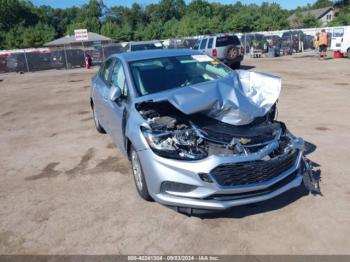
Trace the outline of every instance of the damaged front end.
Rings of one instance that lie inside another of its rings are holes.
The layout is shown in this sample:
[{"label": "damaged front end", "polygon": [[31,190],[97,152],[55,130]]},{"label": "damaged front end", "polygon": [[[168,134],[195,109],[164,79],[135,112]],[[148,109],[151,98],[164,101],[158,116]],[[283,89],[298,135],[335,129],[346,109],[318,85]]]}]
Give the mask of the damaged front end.
[{"label": "damaged front end", "polygon": [[301,139],[295,139],[288,131],[283,122],[274,121],[275,105],[265,117],[255,119],[251,124],[242,126],[234,126],[209,117],[201,113],[187,115],[178,110],[169,103],[170,102],[144,102],[137,105],[137,109],[146,121],[149,126],[142,126],[141,130],[146,140],[153,152],[160,156],[172,159],[183,160],[200,160],[212,155],[223,156],[246,156],[257,153],[269,145],[273,145],[274,149],[267,155],[262,160],[266,161],[294,151],[303,149],[303,143]]},{"label": "damaged front end", "polygon": [[[254,101],[253,97],[259,97],[258,92],[243,86],[242,77],[237,79],[241,86],[241,92],[234,98],[230,90],[225,87],[227,83],[216,85],[216,92],[212,92],[214,88],[198,87],[189,92],[199,92],[198,99],[203,95],[208,106],[198,105],[198,100],[193,102],[194,108],[183,90],[170,94],[168,99],[149,100],[136,103],[136,109],[145,121],[141,128],[142,134],[153,153],[162,158],[169,159],[162,163],[162,159],[156,162],[157,167],[153,169],[149,168],[149,172],[159,171],[170,175],[160,178],[157,200],[165,204],[171,205],[210,209],[224,209],[232,206],[252,203],[268,199],[299,185],[302,180],[302,175],[309,172],[310,167],[304,159],[304,141],[300,138],[296,138],[289,132],[284,123],[276,120],[276,91],[273,99],[263,99],[265,95],[260,92],[260,97]],[[243,88],[252,94],[247,100],[242,99]],[[175,177],[175,172],[197,177],[189,179],[184,176]],[[181,201],[170,197],[186,197],[192,200]],[[210,90],[212,96],[208,99],[206,90]],[[237,105],[232,105],[234,100]],[[253,87],[252,81],[248,81]]]}]

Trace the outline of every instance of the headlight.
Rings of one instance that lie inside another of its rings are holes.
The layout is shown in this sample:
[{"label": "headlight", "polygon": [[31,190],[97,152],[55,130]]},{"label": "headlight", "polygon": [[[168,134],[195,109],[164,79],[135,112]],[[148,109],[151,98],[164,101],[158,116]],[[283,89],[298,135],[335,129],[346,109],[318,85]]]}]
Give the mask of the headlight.
[{"label": "headlight", "polygon": [[141,130],[146,140],[153,152],[160,156],[168,158],[186,160],[197,160],[205,158],[208,154],[206,145],[202,138],[198,137],[196,133],[193,129],[182,129],[171,131],[158,131],[147,129],[141,126]]}]

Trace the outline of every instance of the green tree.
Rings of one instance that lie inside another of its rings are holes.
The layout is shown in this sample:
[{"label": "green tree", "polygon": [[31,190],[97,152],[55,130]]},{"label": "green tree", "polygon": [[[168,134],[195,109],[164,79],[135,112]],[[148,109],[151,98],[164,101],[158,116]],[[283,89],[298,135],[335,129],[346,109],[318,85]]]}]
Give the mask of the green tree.
[{"label": "green tree", "polygon": [[105,6],[102,0],[90,0],[88,4],[84,5],[83,6],[79,12],[78,11],[76,22],[73,23],[67,26],[67,33],[72,34],[74,30],[75,29],[79,29],[83,28],[86,29],[91,32],[99,33],[100,31],[101,24],[100,19],[103,15],[103,11],[105,7]]},{"label": "green tree", "polygon": [[178,31],[179,21],[174,18],[171,18],[173,19],[167,21],[163,26],[163,28],[161,34],[161,38],[167,38],[174,37],[178,36]]},{"label": "green tree", "polygon": [[39,23],[33,27],[29,27],[24,30],[23,34],[23,38],[22,47],[26,48],[33,47],[39,47],[43,46],[44,43],[51,41],[54,39],[56,34],[54,28],[46,24],[40,23]]},{"label": "green tree", "polygon": [[329,0],[317,0],[312,6],[313,9],[321,8],[326,7],[333,6],[333,2]]},{"label": "green tree", "polygon": [[330,22],[330,26],[346,26],[350,25],[350,11],[346,9],[345,9],[341,11],[340,12],[334,19],[334,20]]},{"label": "green tree", "polygon": [[120,27],[117,23],[113,22],[107,22],[103,24],[100,31],[102,35],[109,37],[113,39],[118,35],[120,28]]},{"label": "green tree", "polygon": [[227,19],[224,25],[224,31],[231,32],[250,32],[254,31],[254,28],[255,16],[253,16],[249,13],[247,12],[243,12],[235,15],[233,15]]},{"label": "green tree", "polygon": [[182,0],[161,0],[157,6],[155,10],[154,16],[152,20],[157,21],[165,22],[172,19],[172,18],[179,19],[184,15],[186,6],[184,1]]},{"label": "green tree", "polygon": [[4,41],[2,45],[3,48],[8,49],[20,48],[23,47],[23,34],[25,30],[25,28],[23,24],[19,24],[10,29],[5,35],[4,37]]},{"label": "green tree", "polygon": [[87,19],[81,22],[77,22],[67,25],[66,30],[66,34],[68,35],[72,35],[74,34],[74,30],[79,29],[86,29],[90,32],[92,32],[99,33],[101,24],[98,18],[94,17],[90,18],[92,19]]},{"label": "green tree", "polygon": [[186,12],[186,14],[191,15],[202,16],[209,17],[211,16],[213,12],[212,5],[206,1],[202,0],[192,0],[187,7]]},{"label": "green tree", "polygon": [[302,20],[302,26],[303,28],[320,27],[321,25],[320,21],[313,15],[310,13],[309,13],[303,17]]},{"label": "green tree", "polygon": [[38,22],[39,18],[34,12],[34,7],[30,3],[26,1],[16,0],[0,0],[0,31],[7,31],[18,25],[29,26],[35,25]]}]

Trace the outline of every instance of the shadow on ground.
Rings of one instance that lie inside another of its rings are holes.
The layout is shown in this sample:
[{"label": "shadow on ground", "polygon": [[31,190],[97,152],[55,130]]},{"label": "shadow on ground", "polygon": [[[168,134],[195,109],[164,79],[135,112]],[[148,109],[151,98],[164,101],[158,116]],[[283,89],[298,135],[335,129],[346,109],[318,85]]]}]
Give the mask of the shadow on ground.
[{"label": "shadow on ground", "polygon": [[255,68],[255,66],[247,65],[241,65],[239,69],[244,70],[249,70]]}]

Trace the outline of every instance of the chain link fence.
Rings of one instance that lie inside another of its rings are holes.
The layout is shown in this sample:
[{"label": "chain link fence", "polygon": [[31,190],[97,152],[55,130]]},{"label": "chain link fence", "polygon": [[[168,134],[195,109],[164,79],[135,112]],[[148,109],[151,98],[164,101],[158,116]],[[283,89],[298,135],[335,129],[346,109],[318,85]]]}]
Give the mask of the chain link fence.
[{"label": "chain link fence", "polygon": [[17,72],[17,73],[32,72],[53,69],[68,69],[85,67],[85,57],[90,56],[92,60],[92,65],[99,65],[108,57],[113,54],[123,52],[124,50],[123,45],[115,43],[117,44],[98,45],[86,47],[83,45],[70,47],[43,48],[35,50],[19,50],[4,52],[3,50],[0,54],[0,73]]},{"label": "chain link fence", "polygon": [[[98,65],[111,55],[117,53],[125,52],[125,43],[114,43],[104,44],[97,41],[89,44],[83,43],[72,46],[67,46],[52,48],[45,48],[28,50],[0,51],[0,73],[15,72],[32,72],[51,69],[67,69],[85,67],[85,59],[88,54],[92,59],[92,65]],[[311,29],[289,30],[280,31],[236,34],[240,39],[245,55],[252,57],[272,57],[286,55],[290,55],[308,50],[318,50],[316,34],[321,31],[321,28],[313,28]],[[194,37],[184,37],[161,40],[165,48],[193,48],[197,40],[204,36],[198,36]],[[333,41],[329,43],[329,47],[338,46],[335,42],[342,39],[342,35],[339,33],[341,28],[325,28],[329,35],[329,39]]]}]

